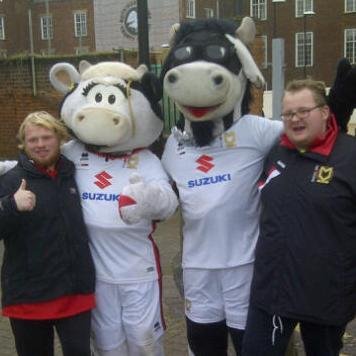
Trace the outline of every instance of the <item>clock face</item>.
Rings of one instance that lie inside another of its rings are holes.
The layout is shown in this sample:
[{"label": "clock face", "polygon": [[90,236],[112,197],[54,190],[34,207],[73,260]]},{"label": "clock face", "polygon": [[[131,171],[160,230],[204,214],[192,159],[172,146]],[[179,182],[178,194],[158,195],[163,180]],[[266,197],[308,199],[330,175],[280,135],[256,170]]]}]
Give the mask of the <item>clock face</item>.
[{"label": "clock face", "polygon": [[133,36],[136,36],[138,33],[138,24],[137,9],[135,6],[128,9],[126,15],[124,22],[124,25],[127,32]]}]

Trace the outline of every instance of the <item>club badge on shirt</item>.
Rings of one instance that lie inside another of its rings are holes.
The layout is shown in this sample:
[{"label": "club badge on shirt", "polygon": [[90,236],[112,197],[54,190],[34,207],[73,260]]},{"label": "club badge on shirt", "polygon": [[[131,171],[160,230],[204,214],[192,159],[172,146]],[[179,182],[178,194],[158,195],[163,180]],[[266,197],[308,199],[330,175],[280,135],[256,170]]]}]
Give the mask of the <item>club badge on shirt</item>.
[{"label": "club badge on shirt", "polygon": [[328,166],[316,165],[314,169],[313,175],[311,181],[312,182],[323,184],[328,184],[332,181],[334,173],[334,171],[333,167]]}]

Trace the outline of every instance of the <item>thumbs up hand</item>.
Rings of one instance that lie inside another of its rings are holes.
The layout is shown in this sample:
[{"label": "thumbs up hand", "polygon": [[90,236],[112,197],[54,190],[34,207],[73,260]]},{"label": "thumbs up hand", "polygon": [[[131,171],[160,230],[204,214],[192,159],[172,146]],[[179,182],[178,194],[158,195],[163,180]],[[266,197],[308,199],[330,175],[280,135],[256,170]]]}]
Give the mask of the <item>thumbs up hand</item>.
[{"label": "thumbs up hand", "polygon": [[14,197],[18,211],[29,211],[33,210],[36,204],[36,197],[34,193],[26,189],[27,185],[26,180],[22,179],[21,183],[19,188],[14,195]]}]

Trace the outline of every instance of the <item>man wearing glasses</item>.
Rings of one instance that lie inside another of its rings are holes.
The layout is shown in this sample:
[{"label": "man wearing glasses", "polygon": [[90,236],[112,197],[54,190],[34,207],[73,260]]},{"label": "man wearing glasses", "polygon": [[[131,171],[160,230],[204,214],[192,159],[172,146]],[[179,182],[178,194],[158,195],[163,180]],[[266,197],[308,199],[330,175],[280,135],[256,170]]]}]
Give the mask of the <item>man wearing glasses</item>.
[{"label": "man wearing glasses", "polygon": [[356,144],[355,138],[339,132],[335,118],[328,106],[323,83],[308,79],[291,82],[287,87],[282,101],[284,130],[281,140],[268,155],[260,183],[262,210],[251,294],[250,306],[243,348],[243,356],[283,356],[294,328],[299,323],[307,356],[337,356],[342,347],[342,337],[348,322],[354,318],[356,310]]}]

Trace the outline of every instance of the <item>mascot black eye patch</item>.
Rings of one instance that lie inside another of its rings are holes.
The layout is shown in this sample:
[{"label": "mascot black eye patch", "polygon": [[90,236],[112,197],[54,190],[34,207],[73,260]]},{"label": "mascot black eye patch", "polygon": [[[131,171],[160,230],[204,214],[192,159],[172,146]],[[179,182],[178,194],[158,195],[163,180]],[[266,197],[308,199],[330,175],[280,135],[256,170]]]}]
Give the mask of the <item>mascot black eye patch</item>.
[{"label": "mascot black eye patch", "polygon": [[225,63],[234,53],[234,48],[232,45],[212,44],[206,45],[181,45],[174,49],[173,54],[175,60],[184,62],[188,61],[188,62],[201,59],[202,60],[219,63]]}]

